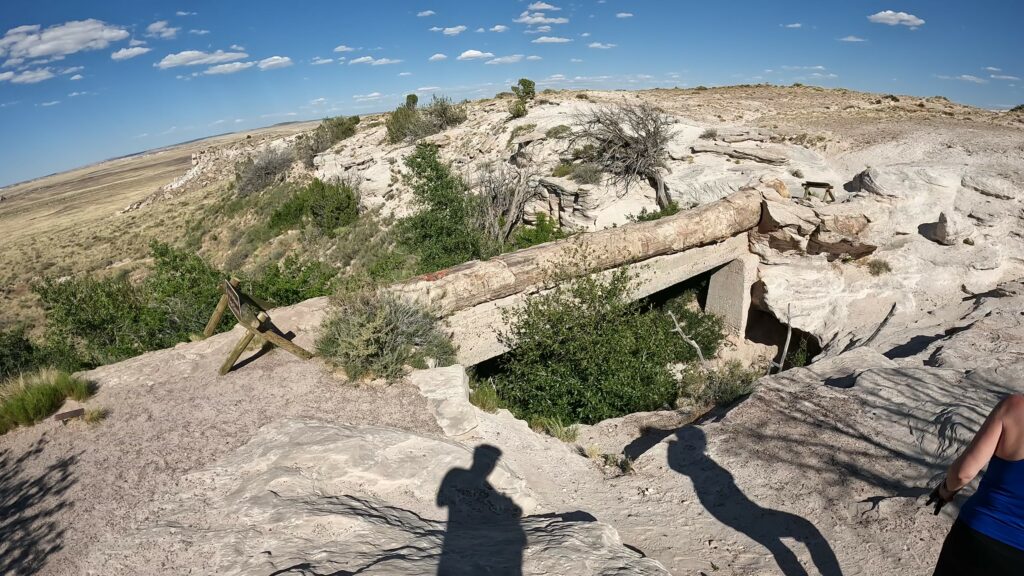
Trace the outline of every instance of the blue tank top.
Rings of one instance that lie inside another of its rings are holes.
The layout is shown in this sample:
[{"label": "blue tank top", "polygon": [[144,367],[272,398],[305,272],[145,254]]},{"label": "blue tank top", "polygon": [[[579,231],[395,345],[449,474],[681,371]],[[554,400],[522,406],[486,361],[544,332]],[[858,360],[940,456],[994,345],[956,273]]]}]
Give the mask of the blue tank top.
[{"label": "blue tank top", "polygon": [[1024,460],[1009,461],[993,456],[975,494],[970,497],[962,507],[958,518],[968,526],[978,532],[1011,546],[1024,550]]}]

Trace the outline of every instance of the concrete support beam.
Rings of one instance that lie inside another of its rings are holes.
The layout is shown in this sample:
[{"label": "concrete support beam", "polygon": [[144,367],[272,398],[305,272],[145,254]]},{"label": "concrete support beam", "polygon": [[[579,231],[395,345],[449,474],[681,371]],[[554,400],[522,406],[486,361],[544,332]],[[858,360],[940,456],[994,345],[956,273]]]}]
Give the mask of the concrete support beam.
[{"label": "concrete support beam", "polygon": [[722,317],[727,328],[740,335],[744,334],[747,323],[747,318],[751,302],[751,288],[757,279],[758,256],[751,254],[746,254],[734,260],[714,273],[710,280],[705,311]]},{"label": "concrete support beam", "polygon": [[[632,296],[634,300],[648,296],[728,263],[741,261],[751,263],[754,276],[746,286],[746,304],[749,308],[749,289],[756,276],[757,256],[749,253],[747,233],[743,233],[716,244],[694,248],[686,251],[652,258],[631,265],[631,269],[638,274],[637,288]],[[502,354],[508,350],[498,339],[498,334],[508,328],[502,317],[503,310],[520,305],[531,295],[536,294],[537,290],[529,290],[456,311],[444,320],[458,349],[457,359],[460,363],[469,366],[474,365]],[[745,307],[741,317],[733,321],[745,327],[746,313]],[[738,282],[747,282],[745,268]],[[600,273],[605,275],[612,274],[610,270]]]}]

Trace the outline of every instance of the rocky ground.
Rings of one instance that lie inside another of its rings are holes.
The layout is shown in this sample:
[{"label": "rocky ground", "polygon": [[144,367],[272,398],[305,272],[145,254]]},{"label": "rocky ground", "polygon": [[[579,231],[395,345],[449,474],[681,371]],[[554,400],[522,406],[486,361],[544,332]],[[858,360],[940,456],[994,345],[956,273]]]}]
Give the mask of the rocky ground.
[{"label": "rocky ground", "polygon": [[[666,179],[673,197],[688,207],[751,188],[764,197],[761,222],[749,245],[760,261],[753,305],[816,337],[825,349],[814,364],[760,380],[756,393],[739,404],[683,426],[694,414],[640,414],[584,429],[576,446],[534,432],[506,412],[484,413],[469,404],[460,368],[418,372],[396,386],[346,384],[317,359],[306,363],[275,350],[222,378],[214,374],[239,331],[153,353],[86,373],[100,388],[90,403],[111,410],[101,425],[45,423],[0,436],[0,572],[58,574],[434,574],[439,564],[522,566],[524,574],[929,574],[956,507],[937,517],[921,506],[924,496],[1001,395],[1024,391],[1024,260],[1024,126],[1019,115],[981,111],[946,101],[808,88],[739,87],[709,90],[545,94],[524,119],[506,122],[503,101],[473,102],[467,123],[431,138],[470,180],[488,162],[532,169],[545,195],[535,204],[567,226],[591,230],[624,223],[627,215],[653,206],[653,190],[639,185],[627,193],[548,176],[566,147],[546,130],[572,122],[573,113],[601,103],[645,98],[671,113],[676,130]],[[316,175],[358,177],[364,204],[400,213],[408,208],[401,160],[411,147],[383,144],[383,127],[366,118],[357,135],[317,158]],[[135,217],[201,196],[227,153],[218,151],[148,204],[130,212]],[[320,298],[272,314],[276,322],[309,346],[327,305]],[[836,202],[804,197],[801,183],[818,179],[833,184]]]}]

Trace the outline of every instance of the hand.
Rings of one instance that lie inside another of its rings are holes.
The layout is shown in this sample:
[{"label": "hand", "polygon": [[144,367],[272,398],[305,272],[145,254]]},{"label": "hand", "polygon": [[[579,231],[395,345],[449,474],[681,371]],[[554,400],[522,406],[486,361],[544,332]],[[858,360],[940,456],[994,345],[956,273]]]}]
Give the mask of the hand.
[{"label": "hand", "polygon": [[951,502],[957,493],[949,490],[946,486],[946,480],[944,477],[941,483],[934,488],[924,506],[934,505],[934,515],[938,515],[945,504]]}]

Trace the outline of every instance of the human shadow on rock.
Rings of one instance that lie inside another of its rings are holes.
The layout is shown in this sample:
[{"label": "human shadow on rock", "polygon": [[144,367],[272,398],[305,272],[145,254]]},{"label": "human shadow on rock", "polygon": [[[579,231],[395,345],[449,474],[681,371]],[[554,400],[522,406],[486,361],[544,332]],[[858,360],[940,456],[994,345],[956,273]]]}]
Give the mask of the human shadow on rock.
[{"label": "human shadow on rock", "polygon": [[677,430],[676,440],[668,443],[668,463],[671,469],[690,478],[699,501],[714,518],[733,529],[744,534],[769,550],[784,576],[804,576],[808,574],[792,550],[782,540],[792,539],[805,545],[819,574],[823,576],[841,576],[842,572],[835,555],[828,542],[813,524],[799,515],[763,507],[749,499],[737,485],[732,474],[708,456],[705,434],[701,428],[690,426]]},{"label": "human shadow on rock", "polygon": [[522,576],[523,551],[526,546],[526,535],[520,523],[522,510],[512,499],[495,489],[487,479],[497,465],[502,453],[497,447],[482,444],[475,449],[470,469],[454,468],[446,474],[438,490],[436,502],[439,507],[448,507],[448,518],[437,575],[444,576],[490,575],[495,576]]}]

